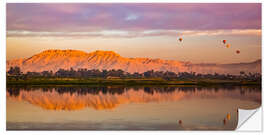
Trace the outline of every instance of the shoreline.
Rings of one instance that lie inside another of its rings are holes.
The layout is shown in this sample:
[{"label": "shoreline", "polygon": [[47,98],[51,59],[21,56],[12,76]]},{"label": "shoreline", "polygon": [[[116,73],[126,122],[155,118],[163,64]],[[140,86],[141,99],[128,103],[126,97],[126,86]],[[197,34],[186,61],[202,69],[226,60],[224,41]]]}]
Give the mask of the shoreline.
[{"label": "shoreline", "polygon": [[210,85],[237,85],[241,86],[250,85],[254,85],[261,86],[261,82],[255,81],[250,81],[232,80],[228,80],[208,79],[202,79],[182,80],[166,80],[158,78],[153,78],[147,79],[149,78],[132,79],[128,78],[120,79],[114,79],[94,78],[85,79],[73,78],[31,78],[33,79],[23,80],[8,80],[7,78],[6,84],[9,85],[98,85],[102,86],[119,85],[133,86],[134,85],[152,85],[156,86],[161,85],[195,85],[199,86]]}]

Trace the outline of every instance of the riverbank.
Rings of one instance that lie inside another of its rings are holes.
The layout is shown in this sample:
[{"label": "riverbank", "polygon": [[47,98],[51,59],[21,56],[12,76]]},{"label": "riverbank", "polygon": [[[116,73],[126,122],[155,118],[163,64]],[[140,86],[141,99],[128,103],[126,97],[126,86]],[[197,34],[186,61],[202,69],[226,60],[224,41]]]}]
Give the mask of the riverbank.
[{"label": "riverbank", "polygon": [[252,81],[232,80],[228,80],[208,79],[200,79],[180,80],[166,80],[159,78],[150,78],[130,79],[125,78],[123,79],[114,79],[94,78],[85,79],[79,78],[33,78],[24,80],[7,79],[7,85],[100,85],[104,86],[111,85],[261,85],[261,82]]}]

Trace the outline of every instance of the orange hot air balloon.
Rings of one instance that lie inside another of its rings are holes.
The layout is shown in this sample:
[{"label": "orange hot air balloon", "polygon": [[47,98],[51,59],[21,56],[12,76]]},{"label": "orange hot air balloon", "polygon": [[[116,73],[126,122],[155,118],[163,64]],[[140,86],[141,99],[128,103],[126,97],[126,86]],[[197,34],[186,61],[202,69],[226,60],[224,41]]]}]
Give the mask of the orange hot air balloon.
[{"label": "orange hot air balloon", "polygon": [[227,44],[226,47],[229,48],[230,48],[230,44]]},{"label": "orange hot air balloon", "polygon": [[240,50],[237,50],[236,53],[239,54],[240,54]]},{"label": "orange hot air balloon", "polygon": [[227,120],[230,120],[231,118],[231,116],[229,112],[226,116]]},{"label": "orange hot air balloon", "polygon": [[223,40],[223,44],[226,44],[226,40]]},{"label": "orange hot air balloon", "polygon": [[183,39],[181,38],[179,38],[179,40],[181,43]]}]

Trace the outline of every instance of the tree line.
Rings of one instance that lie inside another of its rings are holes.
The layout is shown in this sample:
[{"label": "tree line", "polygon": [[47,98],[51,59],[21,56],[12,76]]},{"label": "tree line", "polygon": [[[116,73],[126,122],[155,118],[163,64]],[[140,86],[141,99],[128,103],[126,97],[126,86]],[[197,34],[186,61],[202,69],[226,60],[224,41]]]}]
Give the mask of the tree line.
[{"label": "tree line", "polygon": [[59,70],[55,72],[51,71],[33,72],[29,72],[23,73],[20,68],[16,66],[17,67],[10,67],[10,68],[7,72],[7,76],[18,77],[21,79],[33,78],[34,77],[49,77],[56,78],[54,77],[61,78],[98,78],[96,77],[103,78],[162,78],[167,80],[174,79],[211,79],[232,80],[237,80],[241,79],[242,80],[257,81],[261,81],[261,74],[259,73],[246,73],[242,70],[238,75],[224,74],[220,74],[216,73],[212,74],[202,74],[194,72],[181,72],[177,73],[168,71],[158,71],[150,70],[143,73],[133,72],[135,73],[129,73],[124,71],[120,69],[115,70],[115,69],[110,70],[86,69],[79,69],[75,70],[72,68],[68,69],[59,69]]}]

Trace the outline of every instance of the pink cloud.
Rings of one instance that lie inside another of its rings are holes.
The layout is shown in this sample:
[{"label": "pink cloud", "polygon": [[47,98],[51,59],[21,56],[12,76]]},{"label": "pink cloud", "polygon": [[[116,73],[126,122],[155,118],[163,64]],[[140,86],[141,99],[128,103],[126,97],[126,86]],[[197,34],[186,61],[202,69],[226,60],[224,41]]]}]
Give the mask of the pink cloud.
[{"label": "pink cloud", "polygon": [[[153,4],[149,3],[143,4],[138,3],[124,4],[54,4],[13,4],[11,3],[7,5],[7,30],[45,31],[64,31],[68,32],[81,31],[119,30],[133,31],[144,30],[157,30],[161,29],[166,30],[203,30],[234,29],[261,29],[261,4],[253,3],[217,3],[213,4],[209,3],[204,4],[198,3],[187,3],[183,4],[175,3],[170,4],[166,3]],[[128,21],[126,21],[127,16],[132,14],[135,14],[138,18]]]}]

